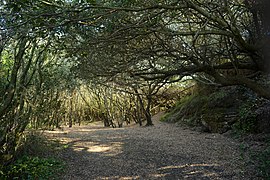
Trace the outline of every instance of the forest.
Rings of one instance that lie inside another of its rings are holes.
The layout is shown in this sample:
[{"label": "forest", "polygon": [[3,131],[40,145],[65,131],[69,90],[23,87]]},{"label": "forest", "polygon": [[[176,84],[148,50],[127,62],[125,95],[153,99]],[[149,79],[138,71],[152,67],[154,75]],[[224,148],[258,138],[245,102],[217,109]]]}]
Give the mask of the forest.
[{"label": "forest", "polygon": [[[0,2],[0,175],[8,179],[4,168],[15,163],[22,152],[32,133],[63,128],[100,122],[107,128],[121,128],[133,124],[154,127],[153,116],[160,112],[165,112],[162,121],[198,127],[204,132],[223,133],[233,129],[245,134],[270,134],[270,22],[270,2],[266,0],[139,0],[4,0]],[[270,169],[269,157],[265,166]],[[263,174],[269,178],[270,172]],[[270,157],[270,148],[267,149]]]}]

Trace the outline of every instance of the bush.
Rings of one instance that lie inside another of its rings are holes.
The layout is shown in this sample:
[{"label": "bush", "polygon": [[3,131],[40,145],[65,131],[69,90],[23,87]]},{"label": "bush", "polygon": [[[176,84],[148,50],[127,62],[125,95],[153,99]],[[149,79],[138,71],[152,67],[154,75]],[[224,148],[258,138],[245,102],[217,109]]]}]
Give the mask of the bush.
[{"label": "bush", "polygon": [[256,116],[257,116],[255,112],[256,106],[255,108],[256,102],[254,101],[249,101],[249,100],[239,107],[238,114],[239,118],[237,122],[235,123],[234,128],[239,131],[243,133],[256,133],[257,131],[257,121]]}]

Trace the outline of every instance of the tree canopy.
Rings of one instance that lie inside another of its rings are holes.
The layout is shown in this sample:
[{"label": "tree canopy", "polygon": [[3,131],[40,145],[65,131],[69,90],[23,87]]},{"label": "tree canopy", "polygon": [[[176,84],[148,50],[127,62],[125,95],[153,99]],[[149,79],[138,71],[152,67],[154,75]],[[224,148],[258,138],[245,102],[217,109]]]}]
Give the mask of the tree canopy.
[{"label": "tree canopy", "polygon": [[[139,117],[144,114],[150,126],[151,122],[150,106],[153,102],[153,97],[166,84],[192,78],[204,83],[216,86],[242,85],[249,88],[262,97],[270,99],[270,90],[269,83],[261,83],[269,81],[270,63],[270,55],[268,50],[270,41],[270,26],[268,22],[270,16],[268,12],[269,0],[151,0],[147,1],[137,0],[121,0],[117,1],[95,0],[5,0],[0,2],[0,124],[0,138],[1,154],[11,155],[15,152],[22,132],[29,126],[56,125],[64,117],[73,120],[76,113],[87,114],[84,108],[75,106],[73,102],[88,101],[83,95],[79,98],[75,98],[78,88],[82,83],[97,88],[101,84],[114,89],[89,92],[93,98],[101,96],[105,106],[97,105],[93,108],[105,109],[114,105],[127,108],[119,110],[119,117],[130,115],[131,109],[137,110],[134,116]],[[112,110],[118,108],[112,108],[107,111],[87,112],[95,117],[105,116],[112,119]],[[125,98],[138,103],[140,107],[123,100]],[[115,93],[116,89],[124,93],[120,95]],[[0,159],[11,159],[7,156]]]}]

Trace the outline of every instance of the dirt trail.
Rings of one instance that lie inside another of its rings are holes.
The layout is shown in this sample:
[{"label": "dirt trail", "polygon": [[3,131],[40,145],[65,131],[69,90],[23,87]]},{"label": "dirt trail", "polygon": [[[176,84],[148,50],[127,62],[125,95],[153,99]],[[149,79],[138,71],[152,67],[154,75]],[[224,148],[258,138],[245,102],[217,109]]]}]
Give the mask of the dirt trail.
[{"label": "dirt trail", "polygon": [[62,131],[50,131],[45,133],[51,137],[58,139],[68,144],[69,147],[61,151],[60,155],[67,163],[67,171],[61,179],[83,180],[100,179],[197,179],[204,180],[211,179],[255,179],[244,172],[244,167],[238,143],[231,139],[218,134],[199,133],[170,124],[164,123],[158,121],[160,115],[153,117],[155,126],[151,127],[140,127],[136,126],[120,128],[105,128],[99,123],[88,126],[74,127],[69,129],[67,128]]}]

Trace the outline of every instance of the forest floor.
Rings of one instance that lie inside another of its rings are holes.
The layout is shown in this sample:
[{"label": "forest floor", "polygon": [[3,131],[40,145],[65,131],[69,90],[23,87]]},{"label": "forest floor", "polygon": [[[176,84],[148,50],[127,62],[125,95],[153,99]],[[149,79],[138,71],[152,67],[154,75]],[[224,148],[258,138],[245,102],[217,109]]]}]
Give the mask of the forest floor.
[{"label": "forest floor", "polygon": [[121,128],[104,128],[101,123],[95,123],[85,126],[78,126],[57,131],[46,131],[45,134],[52,139],[57,139],[68,146],[60,151],[58,156],[66,162],[67,168],[61,179],[83,180],[100,179],[172,179],[198,179],[202,180],[213,179],[257,179],[254,172],[250,171],[246,171],[246,164],[243,159],[243,150],[241,150],[241,143],[231,138],[218,134],[202,133],[193,131],[182,127],[178,127],[173,124],[164,123],[159,121],[161,113],[153,117],[154,126],[150,127],[141,127],[134,125]]}]

